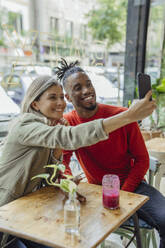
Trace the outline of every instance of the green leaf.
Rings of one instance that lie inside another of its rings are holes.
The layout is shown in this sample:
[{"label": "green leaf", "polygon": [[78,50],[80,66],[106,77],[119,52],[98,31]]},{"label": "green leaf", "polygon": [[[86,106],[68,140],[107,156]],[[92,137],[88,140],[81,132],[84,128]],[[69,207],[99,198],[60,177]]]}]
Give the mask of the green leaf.
[{"label": "green leaf", "polygon": [[38,178],[44,178],[45,180],[48,179],[48,178],[50,175],[46,173],[44,174],[40,174],[35,176],[30,179],[32,180]]},{"label": "green leaf", "polygon": [[65,191],[71,193],[75,192],[77,188],[77,185],[72,181],[68,179],[61,179],[60,184],[60,188]]},{"label": "green leaf", "polygon": [[51,165],[47,165],[42,168],[56,168],[57,170],[58,166],[55,164],[49,164]]},{"label": "green leaf", "polygon": [[165,93],[165,85],[162,84],[156,87],[156,89],[157,91],[161,93]]},{"label": "green leaf", "polygon": [[52,164],[44,166],[44,168],[51,168],[58,169],[64,173],[65,171],[65,165],[61,164],[55,165],[57,164]]},{"label": "green leaf", "polygon": [[65,165],[61,164],[59,164],[58,167],[59,170],[64,173],[65,171]]},{"label": "green leaf", "polygon": [[128,107],[132,106],[131,105],[131,100],[128,100]]},{"label": "green leaf", "polygon": [[165,78],[163,78],[161,82],[162,85],[165,85]]}]

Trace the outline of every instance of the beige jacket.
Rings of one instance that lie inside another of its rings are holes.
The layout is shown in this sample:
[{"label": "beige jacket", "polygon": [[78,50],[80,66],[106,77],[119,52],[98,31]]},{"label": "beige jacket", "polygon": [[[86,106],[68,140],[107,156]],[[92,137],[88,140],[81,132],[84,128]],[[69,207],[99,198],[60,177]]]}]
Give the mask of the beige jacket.
[{"label": "beige jacket", "polygon": [[103,140],[108,138],[103,129],[101,119],[90,122],[73,127],[69,126],[68,127],[60,125],[52,126],[45,125],[45,118],[42,118],[30,113],[26,113],[18,117],[8,134],[0,160],[0,206],[1,206],[19,197],[35,190],[41,183],[41,179],[36,179],[31,182],[31,177],[45,172],[44,165],[49,163],[50,149],[57,148],[62,148],[66,150],[74,150],[84,146],[89,146]]}]

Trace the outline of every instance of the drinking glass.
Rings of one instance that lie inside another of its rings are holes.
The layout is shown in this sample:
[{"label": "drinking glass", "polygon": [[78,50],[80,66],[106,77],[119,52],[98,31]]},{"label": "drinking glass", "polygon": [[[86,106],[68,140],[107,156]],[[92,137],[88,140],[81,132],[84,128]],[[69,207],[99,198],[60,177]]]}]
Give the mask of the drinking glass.
[{"label": "drinking glass", "polygon": [[102,181],[102,194],[103,206],[106,208],[111,209],[115,209],[119,208],[119,203],[120,185],[120,181],[118,176],[117,175],[109,174],[108,175],[104,175]]}]

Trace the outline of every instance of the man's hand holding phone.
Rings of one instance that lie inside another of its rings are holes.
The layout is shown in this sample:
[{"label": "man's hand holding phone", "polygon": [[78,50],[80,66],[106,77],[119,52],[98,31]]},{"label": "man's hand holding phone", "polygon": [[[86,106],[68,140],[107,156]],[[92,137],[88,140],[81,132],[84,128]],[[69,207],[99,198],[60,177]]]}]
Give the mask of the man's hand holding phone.
[{"label": "man's hand holding phone", "polygon": [[140,121],[141,120],[148,116],[149,114],[150,116],[156,107],[156,105],[155,100],[150,100],[152,96],[152,91],[150,91],[152,90],[148,91],[144,98],[140,100],[137,100],[136,104],[131,105],[129,109],[128,109],[131,114],[131,118],[135,120],[136,122],[137,120],[137,115]]},{"label": "man's hand holding phone", "polygon": [[[139,97],[140,99],[144,98],[147,93],[147,92],[151,90],[151,80],[149,75],[141,73],[138,73],[137,75],[138,87]],[[152,99],[152,94],[149,100],[151,101]]]}]

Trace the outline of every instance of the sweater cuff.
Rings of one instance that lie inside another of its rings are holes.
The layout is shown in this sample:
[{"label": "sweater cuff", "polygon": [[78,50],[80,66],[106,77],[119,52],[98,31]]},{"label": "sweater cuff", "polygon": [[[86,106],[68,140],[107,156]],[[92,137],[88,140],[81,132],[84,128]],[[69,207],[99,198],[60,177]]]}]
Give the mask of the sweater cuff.
[{"label": "sweater cuff", "polygon": [[100,139],[104,140],[109,138],[109,135],[105,133],[107,132],[104,131],[103,124],[103,120],[105,119],[101,119],[97,120],[94,121],[97,121],[98,126],[97,124],[96,127],[97,132],[96,132],[99,139]]}]

